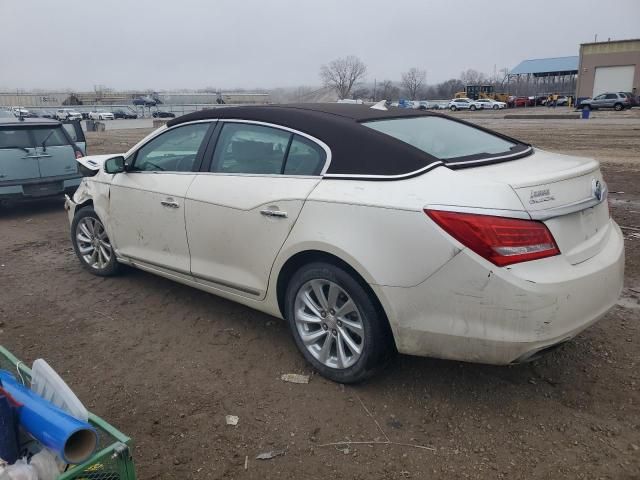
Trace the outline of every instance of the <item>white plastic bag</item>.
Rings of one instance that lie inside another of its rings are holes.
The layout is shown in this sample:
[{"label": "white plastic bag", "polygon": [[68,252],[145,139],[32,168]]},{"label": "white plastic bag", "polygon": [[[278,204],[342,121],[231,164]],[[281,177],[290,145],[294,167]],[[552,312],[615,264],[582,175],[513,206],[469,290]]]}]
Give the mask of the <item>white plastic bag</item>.
[{"label": "white plastic bag", "polygon": [[23,459],[19,459],[13,464],[9,466],[4,470],[0,476],[0,480],[39,480],[36,470]]},{"label": "white plastic bag", "polygon": [[33,466],[37,473],[38,480],[55,480],[61,473],[55,454],[48,449],[44,448],[31,458],[30,465]]}]

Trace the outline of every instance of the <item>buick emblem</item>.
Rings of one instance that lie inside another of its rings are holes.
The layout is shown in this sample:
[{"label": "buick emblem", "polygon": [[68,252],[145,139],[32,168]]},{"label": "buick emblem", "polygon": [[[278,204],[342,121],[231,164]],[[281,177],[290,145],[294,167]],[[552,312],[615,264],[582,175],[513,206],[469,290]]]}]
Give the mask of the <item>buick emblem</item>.
[{"label": "buick emblem", "polygon": [[602,199],[603,194],[602,183],[598,180],[593,178],[592,183],[592,193],[595,198],[599,201],[603,200]]}]

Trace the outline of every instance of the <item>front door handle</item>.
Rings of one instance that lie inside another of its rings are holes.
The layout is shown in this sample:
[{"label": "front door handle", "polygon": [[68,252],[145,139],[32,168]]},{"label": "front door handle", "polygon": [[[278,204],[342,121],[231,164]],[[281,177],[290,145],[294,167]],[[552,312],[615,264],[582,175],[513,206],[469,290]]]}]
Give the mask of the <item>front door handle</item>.
[{"label": "front door handle", "polygon": [[283,211],[275,210],[265,209],[260,211],[262,215],[270,217],[287,218],[287,212]]},{"label": "front door handle", "polygon": [[175,209],[179,208],[180,205],[176,202],[170,199],[168,199],[160,202],[161,204],[162,205],[166,207]]}]

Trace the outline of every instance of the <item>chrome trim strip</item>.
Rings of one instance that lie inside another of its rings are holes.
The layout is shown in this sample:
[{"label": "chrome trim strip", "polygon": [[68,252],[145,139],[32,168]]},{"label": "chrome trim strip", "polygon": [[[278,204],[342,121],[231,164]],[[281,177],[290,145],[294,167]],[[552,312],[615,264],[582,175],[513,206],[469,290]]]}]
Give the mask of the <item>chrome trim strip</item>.
[{"label": "chrome trim strip", "polygon": [[594,196],[569,204],[548,209],[531,211],[529,213],[532,219],[541,221],[578,212],[598,205],[607,200],[608,196],[608,186],[604,183],[601,199],[598,199]]},{"label": "chrome trim strip", "polygon": [[388,180],[393,179],[401,179],[417,175],[423,173],[436,167],[445,164],[441,161],[436,161],[420,169],[405,174],[395,175],[371,175],[349,174],[328,174],[324,175],[324,178],[332,178],[355,179],[357,180],[362,179],[384,179]]},{"label": "chrome trim strip", "polygon": [[224,287],[229,288],[241,292],[247,293],[257,297],[261,297],[261,292],[247,287],[240,286],[236,284],[218,279],[217,278],[200,275],[193,275],[192,273],[193,278],[200,283],[203,281],[215,284]]}]

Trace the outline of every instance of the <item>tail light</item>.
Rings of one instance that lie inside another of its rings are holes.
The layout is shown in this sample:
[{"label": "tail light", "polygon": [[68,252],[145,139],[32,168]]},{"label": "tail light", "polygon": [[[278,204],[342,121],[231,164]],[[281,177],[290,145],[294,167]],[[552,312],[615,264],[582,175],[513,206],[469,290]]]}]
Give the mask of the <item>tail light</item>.
[{"label": "tail light", "polygon": [[442,228],[461,243],[479,255],[498,266],[503,266],[558,255],[560,252],[550,231],[543,222],[493,216],[425,209],[425,213]]},{"label": "tail light", "polygon": [[75,150],[75,158],[78,159],[82,158],[84,156],[82,152],[77,150],[76,152]]}]

